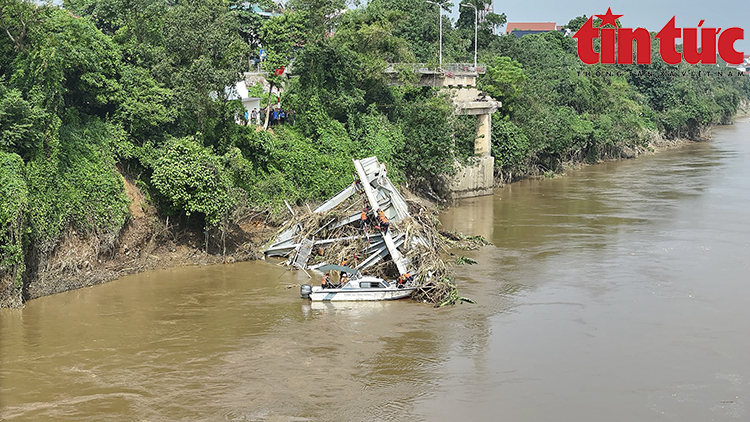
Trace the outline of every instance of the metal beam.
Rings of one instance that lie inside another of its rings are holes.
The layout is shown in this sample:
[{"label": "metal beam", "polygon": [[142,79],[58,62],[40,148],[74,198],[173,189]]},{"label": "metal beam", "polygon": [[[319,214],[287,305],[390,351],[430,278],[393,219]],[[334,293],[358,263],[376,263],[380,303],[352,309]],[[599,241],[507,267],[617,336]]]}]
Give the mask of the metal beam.
[{"label": "metal beam", "polygon": [[[362,183],[364,190],[373,211],[377,210],[379,207],[376,196],[373,191],[372,187],[368,181],[367,183],[368,177],[362,165],[359,160],[353,160],[355,168]],[[408,273],[405,263],[392,238],[390,232],[382,233],[386,245],[390,253],[392,259],[396,265],[400,274]]]},{"label": "metal beam", "polygon": [[322,204],[313,211],[316,213],[322,213],[332,209],[345,200],[355,192],[356,192],[355,185],[351,184],[340,192],[335,196],[329,200]]}]

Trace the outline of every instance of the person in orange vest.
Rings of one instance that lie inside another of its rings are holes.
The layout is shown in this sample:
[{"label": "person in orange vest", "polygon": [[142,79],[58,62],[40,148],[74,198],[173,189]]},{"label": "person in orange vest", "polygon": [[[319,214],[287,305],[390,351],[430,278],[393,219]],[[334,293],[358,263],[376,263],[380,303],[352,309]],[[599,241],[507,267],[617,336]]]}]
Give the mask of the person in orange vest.
[{"label": "person in orange vest", "polygon": [[340,278],[340,284],[342,288],[348,281],[348,274],[344,272],[342,272]]},{"label": "person in orange vest", "polygon": [[405,287],[407,283],[413,281],[413,276],[409,273],[405,273],[398,277],[397,282],[398,287],[401,288]]},{"label": "person in orange vest", "polygon": [[[345,284],[348,277],[348,275],[345,271],[341,271],[340,276],[340,284],[343,288],[344,283]],[[341,262],[340,266],[347,266],[348,262],[348,261],[345,257]]]},{"label": "person in orange vest", "polygon": [[378,209],[377,212],[378,218],[380,225],[380,229],[381,229],[383,233],[387,233],[388,228],[389,226],[389,222],[382,209]]},{"label": "person in orange vest", "polygon": [[321,287],[324,289],[330,286],[329,275],[328,273],[325,273],[323,276],[321,283]]},{"label": "person in orange vest", "polygon": [[366,208],[363,208],[360,215],[360,225],[362,229],[366,231],[369,220],[367,213]]}]

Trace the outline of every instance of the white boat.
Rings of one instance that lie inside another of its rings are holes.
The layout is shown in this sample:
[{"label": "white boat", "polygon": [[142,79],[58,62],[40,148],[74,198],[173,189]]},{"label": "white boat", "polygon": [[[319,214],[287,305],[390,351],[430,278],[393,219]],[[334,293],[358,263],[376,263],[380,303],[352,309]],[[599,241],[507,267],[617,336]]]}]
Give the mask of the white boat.
[{"label": "white boat", "polygon": [[318,268],[322,271],[341,271],[350,274],[346,283],[342,286],[330,287],[303,285],[299,288],[302,298],[308,298],[313,301],[374,301],[395,300],[410,297],[417,287],[413,286],[400,287],[395,283],[391,283],[381,278],[373,276],[363,275],[357,270],[346,267],[335,265],[328,265]]}]

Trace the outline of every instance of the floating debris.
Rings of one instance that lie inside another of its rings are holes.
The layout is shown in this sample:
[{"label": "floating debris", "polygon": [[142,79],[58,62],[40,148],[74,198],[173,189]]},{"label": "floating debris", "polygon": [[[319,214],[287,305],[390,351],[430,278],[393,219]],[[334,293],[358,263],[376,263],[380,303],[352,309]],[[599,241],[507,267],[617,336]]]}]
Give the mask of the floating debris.
[{"label": "floating debris", "polygon": [[304,270],[320,268],[327,265],[342,265],[387,280],[396,280],[406,273],[412,275],[406,287],[415,288],[413,299],[442,306],[460,301],[474,302],[459,296],[441,255],[449,248],[474,249],[487,243],[482,237],[465,236],[456,232],[439,232],[437,214],[414,201],[406,201],[387,177],[386,166],[373,157],[353,161],[357,174],[352,184],[314,210],[297,211],[282,227],[275,238],[264,250],[265,256],[285,257],[287,266]]},{"label": "floating debris", "polygon": [[458,256],[455,261],[456,266],[457,265],[472,265],[477,263],[477,261],[467,257],[463,256]]}]

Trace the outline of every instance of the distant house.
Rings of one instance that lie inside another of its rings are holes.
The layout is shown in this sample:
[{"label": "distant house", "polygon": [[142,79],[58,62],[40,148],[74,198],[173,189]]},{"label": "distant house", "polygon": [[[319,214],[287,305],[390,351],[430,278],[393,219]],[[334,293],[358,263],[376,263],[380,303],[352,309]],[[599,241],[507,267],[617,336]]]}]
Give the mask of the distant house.
[{"label": "distant house", "polygon": [[252,4],[249,2],[245,2],[241,4],[240,3],[239,8],[246,10],[258,15],[263,18],[268,19],[272,17],[281,15],[284,8],[282,2],[274,2],[274,8],[269,10],[270,9],[262,8],[256,4]]},{"label": "distant house", "polygon": [[726,63],[727,68],[728,67],[732,67],[747,74],[750,74],[750,54],[745,54],[743,57],[744,61],[740,64],[736,64]]},{"label": "distant house", "polygon": [[506,34],[513,34],[518,38],[519,38],[525,35],[542,33],[562,30],[562,26],[556,25],[556,22],[508,22],[506,25]]},{"label": "distant house", "polygon": [[[245,118],[249,120],[253,109],[259,112],[255,122],[249,122],[255,124],[260,124],[260,104],[261,98],[257,97],[249,97],[245,81],[242,80],[236,83],[234,91],[229,99],[237,99],[241,100],[246,110],[246,114]],[[243,124],[242,120],[238,120],[237,124]]]}]

